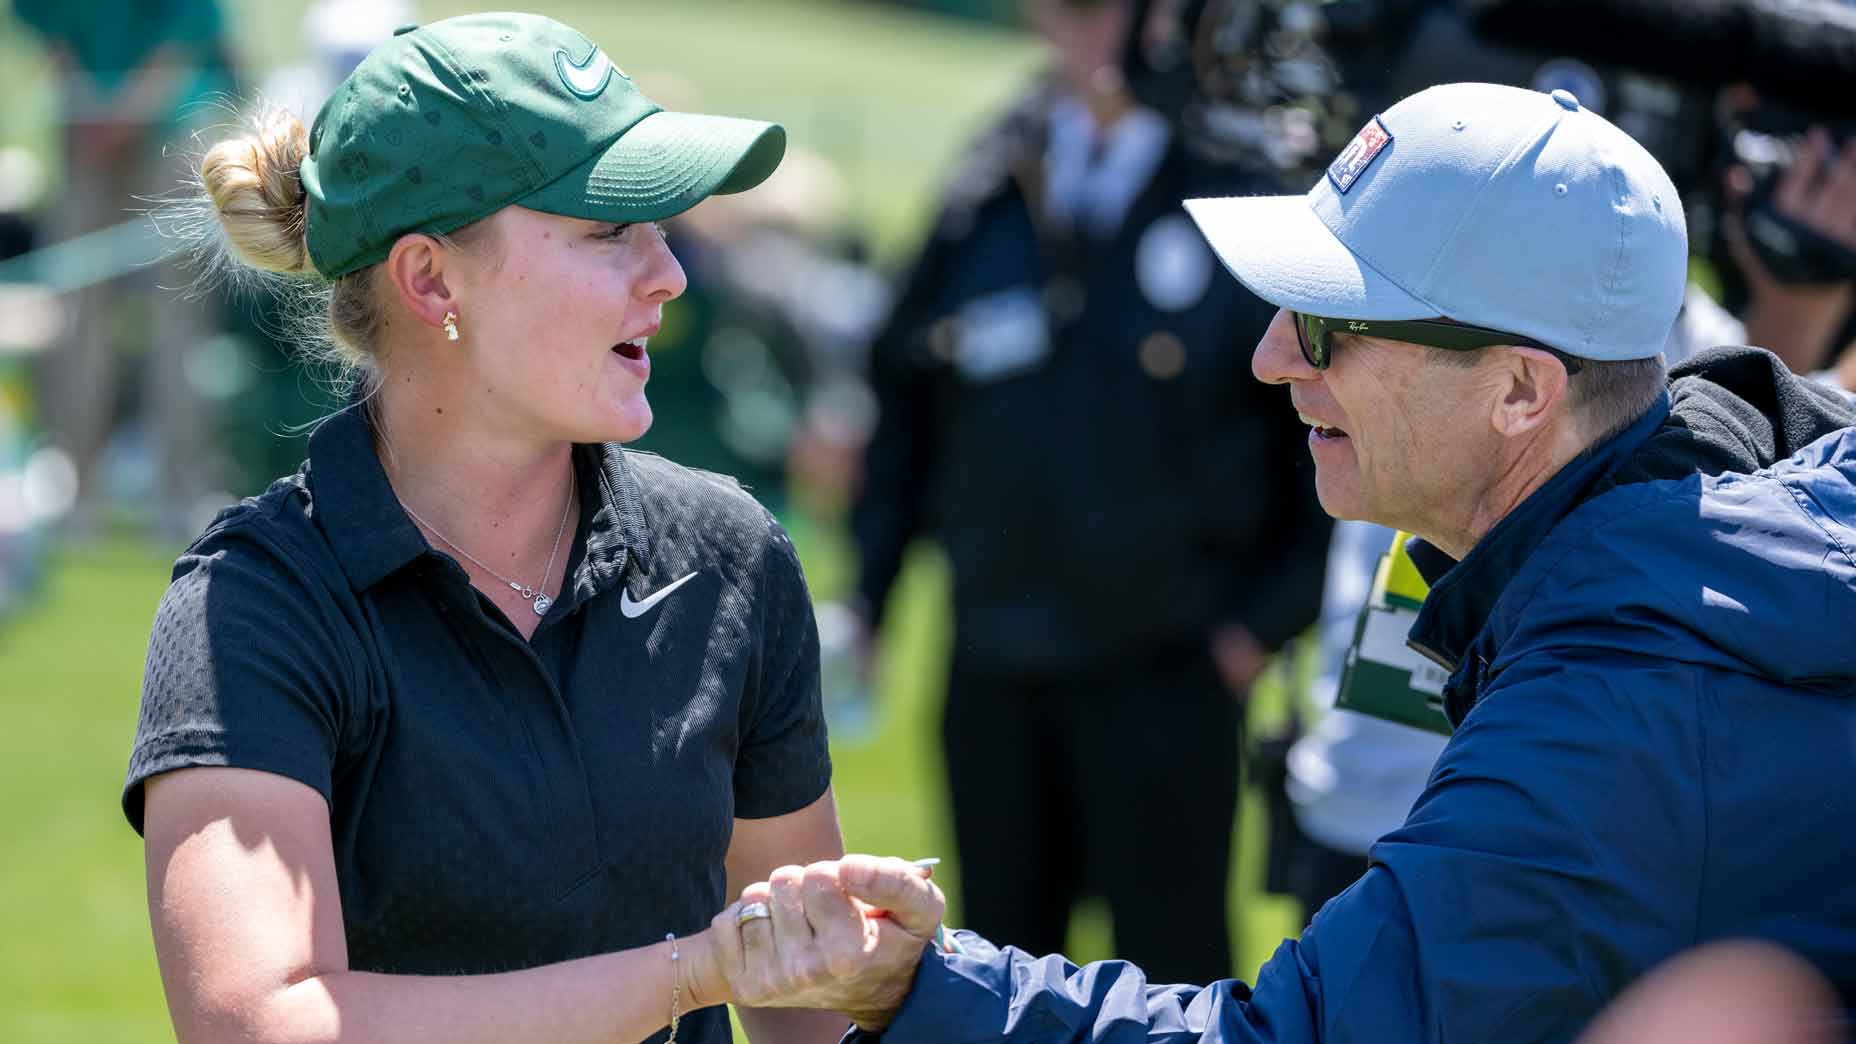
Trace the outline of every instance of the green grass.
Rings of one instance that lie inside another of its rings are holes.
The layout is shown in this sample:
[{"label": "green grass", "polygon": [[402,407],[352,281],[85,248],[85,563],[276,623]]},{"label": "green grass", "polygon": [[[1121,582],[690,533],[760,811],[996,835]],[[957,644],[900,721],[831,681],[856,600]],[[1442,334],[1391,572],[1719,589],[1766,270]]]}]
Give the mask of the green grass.
[{"label": "green grass", "polygon": [[112,544],[56,559],[40,597],[0,625],[0,686],[5,690],[8,727],[0,733],[0,806],[6,810],[7,829],[0,841],[0,898],[7,930],[0,934],[0,1038],[14,1042],[171,1040],[154,967],[144,892],[140,842],[121,817],[117,799],[135,726],[143,650],[156,601],[166,583],[168,560],[137,545]]},{"label": "green grass", "polygon": [[[0,624],[0,678],[4,680],[10,726],[0,736],[0,807],[6,808],[8,828],[0,842],[0,1026],[0,1039],[14,1044],[108,1041],[124,1044],[171,1039],[149,940],[140,844],[119,813],[117,797],[135,722],[144,645],[154,606],[166,582],[170,549],[158,552],[136,543],[115,542],[54,556],[41,593],[26,609]],[[959,870],[950,838],[939,761],[936,720],[946,655],[945,570],[932,552],[913,556],[898,598],[880,686],[884,717],[878,735],[862,747],[835,750],[837,791],[848,845],[854,850],[949,859],[938,878],[959,904]],[[1243,864],[1234,881],[1240,968],[1247,978],[1295,923],[1292,902],[1255,893],[1261,839],[1255,802],[1248,794],[1239,845]],[[842,578],[842,545],[796,520],[793,527],[823,591]],[[1109,956],[1106,914],[1090,905],[1078,917],[1069,952],[1083,960]],[[1266,692],[1260,705],[1280,704]]]}]

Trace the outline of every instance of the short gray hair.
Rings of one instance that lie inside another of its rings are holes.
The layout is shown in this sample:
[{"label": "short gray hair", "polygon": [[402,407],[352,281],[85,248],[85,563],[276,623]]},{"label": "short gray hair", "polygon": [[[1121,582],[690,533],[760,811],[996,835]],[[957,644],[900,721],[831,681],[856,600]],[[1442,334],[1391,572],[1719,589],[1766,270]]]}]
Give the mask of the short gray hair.
[{"label": "short gray hair", "polygon": [[1648,358],[1627,360],[1582,360],[1582,371],[1570,377],[1568,395],[1571,407],[1594,444],[1604,441],[1628,427],[1650,409],[1667,385],[1667,368],[1661,353]]}]

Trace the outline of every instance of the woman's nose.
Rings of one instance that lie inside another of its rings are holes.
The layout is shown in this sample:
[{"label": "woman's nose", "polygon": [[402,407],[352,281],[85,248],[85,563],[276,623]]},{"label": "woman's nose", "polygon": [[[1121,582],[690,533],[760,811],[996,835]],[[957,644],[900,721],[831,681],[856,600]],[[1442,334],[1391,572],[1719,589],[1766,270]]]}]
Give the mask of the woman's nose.
[{"label": "woman's nose", "polygon": [[679,262],[669,247],[662,232],[653,226],[649,233],[647,249],[650,254],[645,273],[639,284],[641,296],[660,303],[680,297],[687,290],[687,277]]}]

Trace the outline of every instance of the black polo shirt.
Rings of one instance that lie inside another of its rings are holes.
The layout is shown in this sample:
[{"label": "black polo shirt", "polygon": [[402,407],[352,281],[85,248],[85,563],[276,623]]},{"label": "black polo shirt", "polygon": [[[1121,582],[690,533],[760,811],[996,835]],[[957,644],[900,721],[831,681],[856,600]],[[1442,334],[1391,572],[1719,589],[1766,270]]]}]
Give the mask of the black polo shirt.
[{"label": "black polo shirt", "polygon": [[[360,410],[331,417],[310,440],[310,459],[299,473],[224,513],[180,559],[155,620],[123,808],[140,832],[144,779],[190,765],[228,765],[275,772],[311,785],[328,800],[350,960],[355,969],[428,974],[488,973],[636,946],[701,929],[726,900],[723,859],[735,820],[796,812],[822,795],[830,778],[811,603],[791,542],[769,513],[731,481],[607,444],[574,448],[583,506],[561,596],[526,642],[453,559],[429,545],[395,500]],[[728,1040],[727,1018],[717,1008],[683,1030],[694,1040]]]}]

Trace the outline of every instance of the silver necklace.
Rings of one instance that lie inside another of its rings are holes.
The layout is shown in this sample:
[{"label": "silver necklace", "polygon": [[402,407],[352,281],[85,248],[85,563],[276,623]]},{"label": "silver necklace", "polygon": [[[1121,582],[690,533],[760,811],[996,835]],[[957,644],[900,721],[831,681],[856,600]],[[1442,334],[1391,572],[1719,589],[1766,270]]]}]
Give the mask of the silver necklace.
[{"label": "silver necklace", "polygon": [[573,485],[571,484],[552,549],[541,579],[533,586],[521,584],[502,575],[445,536],[401,501],[403,510],[441,541],[506,585],[529,603],[536,616],[544,616],[555,601],[542,590],[551,574],[573,501]]}]

